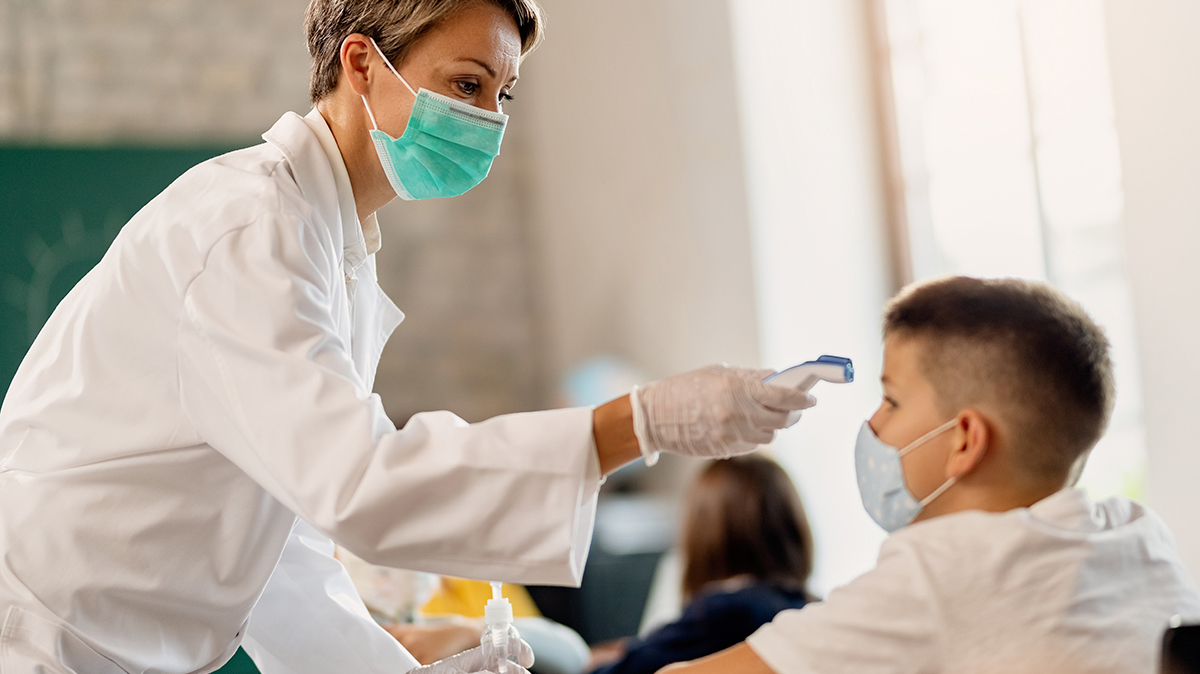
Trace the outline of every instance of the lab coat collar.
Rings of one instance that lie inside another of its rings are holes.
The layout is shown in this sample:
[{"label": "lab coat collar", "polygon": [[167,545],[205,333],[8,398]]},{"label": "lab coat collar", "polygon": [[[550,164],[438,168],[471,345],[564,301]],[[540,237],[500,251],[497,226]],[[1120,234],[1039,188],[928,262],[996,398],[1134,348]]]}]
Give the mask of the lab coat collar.
[{"label": "lab coat collar", "polygon": [[262,138],[281,151],[288,159],[297,182],[306,199],[321,218],[333,228],[339,226],[342,234],[343,257],[347,275],[352,275],[381,244],[377,219],[373,214],[360,226],[348,173],[334,137],[323,117],[315,108],[304,119],[293,112],[286,113]]},{"label": "lab coat collar", "polygon": [[357,215],[357,211],[349,175],[339,148],[328,124],[319,111],[315,107],[305,116],[304,120],[316,136],[331,166],[338,194],[343,225],[346,262],[350,268],[357,269],[366,257],[377,252],[381,245],[380,229],[375,214],[370,215],[365,222],[360,223]]}]

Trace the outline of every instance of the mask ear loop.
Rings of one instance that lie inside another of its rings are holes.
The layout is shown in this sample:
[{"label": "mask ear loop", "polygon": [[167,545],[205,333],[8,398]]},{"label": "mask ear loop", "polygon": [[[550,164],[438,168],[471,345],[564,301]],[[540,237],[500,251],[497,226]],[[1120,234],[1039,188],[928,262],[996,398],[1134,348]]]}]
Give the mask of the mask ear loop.
[{"label": "mask ear loop", "polygon": [[365,95],[360,95],[365,107],[371,122],[373,130],[379,130],[378,126],[372,112],[370,107],[366,100]]},{"label": "mask ear loop", "polygon": [[[388,68],[401,82],[416,99],[417,94],[406,81],[398,72],[390,61],[386,57],[373,38],[368,38],[381,58]],[[368,115],[372,124],[373,130],[379,130],[376,120],[364,94],[360,96],[368,113]]]},{"label": "mask ear loop", "polygon": [[951,477],[939,487],[926,497],[918,502],[923,509],[925,507],[957,482],[957,477]]},{"label": "mask ear loop", "polygon": [[[919,438],[898,452],[900,458],[935,437],[957,426],[958,420],[955,418],[936,428]],[[958,477],[950,477],[940,486],[927,496],[919,501],[919,505],[923,508],[945,492],[948,489],[956,483]]]},{"label": "mask ear loop", "polygon": [[402,76],[398,72],[392,63],[387,58],[372,37],[369,39],[388,68],[402,83],[415,98],[417,94]]},{"label": "mask ear loop", "polygon": [[958,422],[957,418],[951,420],[927,433],[911,443],[897,452],[902,457],[937,436],[956,426]]}]

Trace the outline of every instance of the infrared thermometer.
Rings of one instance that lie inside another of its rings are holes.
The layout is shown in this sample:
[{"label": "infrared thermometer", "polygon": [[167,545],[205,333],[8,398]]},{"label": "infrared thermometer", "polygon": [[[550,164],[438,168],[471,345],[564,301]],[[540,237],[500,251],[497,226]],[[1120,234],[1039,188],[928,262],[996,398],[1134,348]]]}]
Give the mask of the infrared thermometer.
[{"label": "infrared thermometer", "polygon": [[826,381],[834,383],[849,383],[854,381],[854,369],[851,359],[837,356],[823,355],[817,359],[800,364],[775,373],[767,377],[764,381],[773,384],[800,389],[807,392],[819,381]]},{"label": "infrared thermometer", "polygon": [[[819,381],[826,381],[834,383],[849,383],[854,381],[854,369],[851,359],[837,356],[823,355],[814,360],[806,362],[775,373],[765,378],[765,382],[777,385],[795,388],[807,392]],[[795,424],[800,418],[800,410],[789,413],[788,426]]]}]

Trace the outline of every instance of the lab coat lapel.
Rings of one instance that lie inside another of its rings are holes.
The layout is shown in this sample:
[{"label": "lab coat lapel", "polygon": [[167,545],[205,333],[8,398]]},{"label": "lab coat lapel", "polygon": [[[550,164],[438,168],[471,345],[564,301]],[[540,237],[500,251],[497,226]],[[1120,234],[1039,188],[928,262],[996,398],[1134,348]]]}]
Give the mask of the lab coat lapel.
[{"label": "lab coat lapel", "polygon": [[352,297],[354,324],[354,339],[352,343],[352,355],[356,368],[362,376],[368,390],[372,389],[380,356],[388,338],[404,317],[403,313],[396,307],[377,284],[374,256],[369,256],[359,269],[357,289]]},{"label": "lab coat lapel", "polygon": [[285,155],[297,183],[307,203],[312,206],[319,220],[329,228],[335,244],[339,249],[345,247],[337,187],[329,160],[310,128],[299,115],[289,112],[282,116],[270,130],[262,135],[266,141]]},{"label": "lab coat lapel", "polygon": [[[328,227],[333,241],[343,252],[341,266],[345,282],[347,304],[345,311],[337,311],[339,333],[351,347],[352,360],[366,390],[371,391],[381,352],[388,338],[405,316],[377,285],[374,255],[368,254],[345,169],[340,156],[332,157],[329,152],[337,152],[331,133],[316,111],[309,115],[312,125],[294,113],[287,113],[263,138],[281,150],[289,160],[298,185],[322,222]],[[324,147],[317,133],[329,134]],[[344,187],[339,191],[339,181]]]},{"label": "lab coat lapel", "polygon": [[[292,174],[307,203],[312,207],[315,221],[327,228],[335,250],[343,250],[345,245],[338,191],[330,161],[313,131],[300,116],[292,111],[283,115],[270,130],[262,136],[267,143],[279,150],[286,158]],[[331,309],[339,335],[348,344],[352,344],[352,310],[350,302],[340,300],[337,295],[330,295],[336,299]],[[337,262],[344,272],[344,259]],[[351,278],[347,275],[347,286]]]}]

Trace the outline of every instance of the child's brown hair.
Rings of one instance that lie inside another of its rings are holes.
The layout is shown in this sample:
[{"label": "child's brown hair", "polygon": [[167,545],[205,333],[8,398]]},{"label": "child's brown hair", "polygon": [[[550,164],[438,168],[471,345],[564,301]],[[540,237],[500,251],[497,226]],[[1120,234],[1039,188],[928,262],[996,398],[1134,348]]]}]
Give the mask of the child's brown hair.
[{"label": "child's brown hair", "polygon": [[694,597],[706,584],[739,576],[749,576],[759,581],[803,592],[813,564],[813,538],[799,495],[787,474],[775,461],[759,453],[710,463],[694,482],[688,493],[682,545],[685,559],[683,587],[685,596]]},{"label": "child's brown hair", "polygon": [[1017,279],[982,279],[959,276],[912,285],[902,291],[886,306],[884,336],[919,339],[922,373],[936,388],[940,405],[948,415],[975,404],[996,408],[1009,431],[1020,471],[1037,482],[1066,480],[1103,434],[1113,407],[1114,388],[1108,341],[1103,332],[1078,304],[1047,284]]}]

